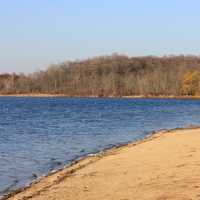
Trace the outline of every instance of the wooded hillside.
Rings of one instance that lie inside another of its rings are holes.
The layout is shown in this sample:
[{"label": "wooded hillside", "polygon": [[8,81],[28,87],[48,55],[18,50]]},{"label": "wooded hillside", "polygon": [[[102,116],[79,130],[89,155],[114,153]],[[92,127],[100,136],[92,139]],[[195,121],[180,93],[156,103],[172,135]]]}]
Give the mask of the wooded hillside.
[{"label": "wooded hillside", "polygon": [[155,96],[162,95],[173,95],[177,96],[184,95],[200,95],[200,57],[190,56],[149,57],[129,57],[121,55],[114,55],[110,56],[103,56],[81,61],[71,61],[51,66],[45,71],[40,71],[29,75],[19,74],[0,74],[0,94],[7,94],[34,93],[63,94],[74,96],[121,96],[144,95],[151,95]]}]

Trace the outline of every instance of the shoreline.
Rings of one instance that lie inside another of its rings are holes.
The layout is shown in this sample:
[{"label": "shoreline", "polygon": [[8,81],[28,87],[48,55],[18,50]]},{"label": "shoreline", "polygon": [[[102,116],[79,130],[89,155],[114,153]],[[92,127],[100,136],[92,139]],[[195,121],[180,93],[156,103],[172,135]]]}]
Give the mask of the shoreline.
[{"label": "shoreline", "polygon": [[25,93],[23,94],[0,94],[0,97],[33,97],[37,98],[48,97],[58,97],[75,98],[109,98],[113,98],[130,99],[198,99],[196,100],[200,99],[200,96],[183,96],[185,95],[179,96],[170,95],[168,96],[160,95],[156,96],[150,95],[145,95],[127,96],[111,96],[113,95],[107,96],[103,96],[101,97],[93,95],[87,95],[83,96],[79,95],[74,95],[60,94],[42,93]]},{"label": "shoreline", "polygon": [[[125,149],[133,148],[141,144],[143,144],[147,142],[156,140],[156,139],[166,135],[175,133],[179,131],[182,132],[187,131],[200,130],[200,127],[188,127],[184,128],[178,128],[166,130],[162,130],[149,133],[147,136],[140,140],[112,147],[113,148],[106,149],[94,154],[90,154],[84,157],[74,161],[70,164],[65,166],[61,169],[55,171],[55,170],[44,176],[37,179],[27,186],[11,192],[1,198],[0,197],[1,200],[5,200],[10,199],[10,200],[21,199],[25,200],[27,199],[31,199],[35,197],[39,194],[62,182],[66,179],[72,177],[77,172],[94,164],[101,160],[105,159],[106,157],[118,155],[118,153],[119,153]],[[27,196],[26,192],[27,194],[28,192],[28,198]],[[18,196],[22,196],[20,197],[18,199]]]},{"label": "shoreline", "polygon": [[[65,170],[67,170],[67,175],[69,169],[69,175],[79,169],[88,165],[100,159],[113,151],[114,151],[121,148],[126,147],[130,145],[137,145],[137,144],[145,142],[147,140],[151,140],[151,137],[155,135],[156,134],[164,133],[170,131],[181,129],[182,129],[182,128],[176,128],[174,129],[164,129],[156,131],[153,131],[146,135],[144,138],[129,142],[117,145],[113,145],[112,147],[106,148],[103,149],[95,153],[90,153],[84,156],[77,159],[73,160],[68,164],[67,164],[63,167],[59,169],[50,171],[50,172],[45,175],[39,177],[34,180],[25,186],[15,189],[17,190],[12,190],[10,191],[6,194],[1,197],[0,196],[0,200],[7,200],[24,191],[30,188],[34,185],[39,183],[45,179],[55,175]],[[191,129],[188,127],[189,128],[185,127],[187,128],[183,128],[184,129]],[[77,167],[76,165],[81,165]],[[90,161],[91,159],[91,163]],[[83,162],[83,166],[82,164]]]}]

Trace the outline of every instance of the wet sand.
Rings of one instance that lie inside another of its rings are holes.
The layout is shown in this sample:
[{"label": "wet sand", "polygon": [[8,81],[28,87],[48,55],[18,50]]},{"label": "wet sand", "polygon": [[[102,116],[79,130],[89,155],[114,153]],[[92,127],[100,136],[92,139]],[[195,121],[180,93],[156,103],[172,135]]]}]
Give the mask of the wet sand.
[{"label": "wet sand", "polygon": [[191,129],[183,129],[161,132],[141,141],[118,148],[114,148],[103,153],[100,153],[92,157],[86,158],[75,164],[56,173],[50,175],[21,192],[10,197],[9,200],[25,200],[29,199],[34,200],[118,200],[177,200],[196,200],[200,199],[200,128],[195,128]]}]

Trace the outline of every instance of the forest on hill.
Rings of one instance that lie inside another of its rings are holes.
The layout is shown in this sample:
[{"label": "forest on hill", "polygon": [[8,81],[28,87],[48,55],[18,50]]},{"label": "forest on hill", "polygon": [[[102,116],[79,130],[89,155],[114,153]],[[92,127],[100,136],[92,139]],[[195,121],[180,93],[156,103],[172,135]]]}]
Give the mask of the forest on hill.
[{"label": "forest on hill", "polygon": [[130,57],[116,54],[109,56],[103,56],[85,60],[69,61],[63,63],[52,65],[45,71],[39,71],[29,75],[21,74],[0,74],[0,94],[28,94],[32,93],[53,94],[65,94],[69,96],[97,96],[101,97],[114,96],[118,97],[123,96],[149,96],[161,96],[159,95],[167,96],[171,95],[175,96],[188,95],[200,95],[200,57],[194,56],[174,56],[156,57],[152,56],[144,57]]}]

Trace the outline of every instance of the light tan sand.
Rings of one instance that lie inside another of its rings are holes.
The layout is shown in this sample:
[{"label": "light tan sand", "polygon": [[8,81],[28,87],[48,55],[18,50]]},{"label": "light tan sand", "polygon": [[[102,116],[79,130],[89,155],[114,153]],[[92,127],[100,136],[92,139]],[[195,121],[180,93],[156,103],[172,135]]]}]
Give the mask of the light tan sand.
[{"label": "light tan sand", "polygon": [[200,200],[200,129],[185,129],[183,130],[176,130],[164,133],[157,134],[145,140],[116,149],[110,150],[106,154],[85,159],[70,168],[67,168],[55,174],[49,176],[38,183],[33,185],[24,191],[10,198],[10,200],[24,200],[28,199],[41,200],[169,200],[193,200]]}]

